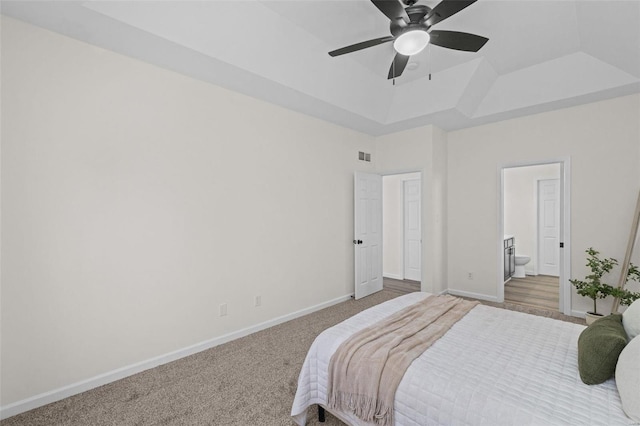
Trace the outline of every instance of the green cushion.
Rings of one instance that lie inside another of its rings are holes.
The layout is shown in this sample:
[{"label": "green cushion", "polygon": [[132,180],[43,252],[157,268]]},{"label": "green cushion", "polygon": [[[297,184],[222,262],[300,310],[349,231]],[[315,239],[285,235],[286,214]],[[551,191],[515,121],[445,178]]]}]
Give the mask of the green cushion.
[{"label": "green cushion", "polygon": [[627,343],[627,336],[623,327],[621,314],[613,314],[597,320],[584,330],[580,335],[578,341],[578,364],[580,376],[582,380],[585,384],[596,384],[603,383],[614,375],[618,358]]}]

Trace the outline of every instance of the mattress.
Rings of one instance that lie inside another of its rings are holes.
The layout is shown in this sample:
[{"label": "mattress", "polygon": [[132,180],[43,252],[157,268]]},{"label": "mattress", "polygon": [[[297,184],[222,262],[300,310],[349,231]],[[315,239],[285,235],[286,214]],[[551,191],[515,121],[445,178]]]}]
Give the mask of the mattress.
[{"label": "mattress", "polygon": [[[394,404],[396,425],[412,426],[447,425],[632,425],[633,421],[625,416],[613,378],[600,385],[584,385],[580,379],[577,366],[577,338],[585,326],[508,310],[479,305],[472,310],[409,366],[398,388]],[[429,293],[411,293],[370,308],[321,333],[310,347],[301,371],[291,414],[297,425],[306,424],[307,408],[314,404],[327,405],[327,371],[330,358],[342,342],[354,333],[407,306],[427,297]],[[335,413],[351,425],[368,424],[348,413]]]}]

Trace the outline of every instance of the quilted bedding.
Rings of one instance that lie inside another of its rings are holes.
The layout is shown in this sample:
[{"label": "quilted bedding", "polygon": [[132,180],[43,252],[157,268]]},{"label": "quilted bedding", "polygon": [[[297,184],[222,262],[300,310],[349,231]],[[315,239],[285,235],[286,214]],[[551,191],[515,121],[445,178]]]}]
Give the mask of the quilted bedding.
[{"label": "quilted bedding", "polygon": [[[507,310],[480,305],[473,309],[441,338],[411,364],[398,388],[394,404],[396,425],[416,426],[449,425],[632,425],[633,421],[626,417],[622,409],[614,378],[600,385],[588,386],[581,382],[577,366],[577,339],[584,326]],[[321,333],[312,344],[302,368],[291,414],[298,425],[305,425],[308,406],[315,404],[327,405],[327,371],[330,358],[340,344],[353,333],[425,297],[429,293],[411,293],[373,307]],[[347,413],[335,413],[352,425],[367,424]]]}]

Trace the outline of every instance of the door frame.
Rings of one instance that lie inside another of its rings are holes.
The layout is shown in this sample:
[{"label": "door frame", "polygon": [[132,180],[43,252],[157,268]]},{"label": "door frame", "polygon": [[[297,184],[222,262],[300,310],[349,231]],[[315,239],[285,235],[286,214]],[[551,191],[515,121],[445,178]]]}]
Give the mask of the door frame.
[{"label": "door frame", "polygon": [[503,253],[504,227],[504,170],[510,168],[533,166],[559,163],[560,167],[560,240],[563,244],[563,249],[560,250],[559,275],[559,295],[561,312],[567,315],[571,315],[571,287],[569,280],[571,273],[571,242],[570,233],[571,229],[570,194],[570,157],[560,157],[543,160],[534,160],[515,162],[506,162],[498,165],[498,188],[497,207],[498,215],[496,235],[497,261],[497,302],[504,303],[504,257]]},{"label": "door frame", "polygon": [[[424,179],[426,171],[420,167],[416,169],[408,169],[394,170],[382,172],[377,172],[384,180],[384,176],[401,175],[416,173],[420,173],[420,205],[421,213],[420,217],[421,235],[421,274],[420,285],[421,291],[425,291],[426,276],[424,259],[425,253],[424,241],[426,241],[425,236],[425,224],[423,219],[425,210],[425,188]],[[384,216],[383,218],[383,248],[384,246]],[[403,245],[403,273],[404,271],[404,243]],[[384,259],[384,249],[383,251],[381,261]],[[384,190],[382,196],[384,203]]]}]

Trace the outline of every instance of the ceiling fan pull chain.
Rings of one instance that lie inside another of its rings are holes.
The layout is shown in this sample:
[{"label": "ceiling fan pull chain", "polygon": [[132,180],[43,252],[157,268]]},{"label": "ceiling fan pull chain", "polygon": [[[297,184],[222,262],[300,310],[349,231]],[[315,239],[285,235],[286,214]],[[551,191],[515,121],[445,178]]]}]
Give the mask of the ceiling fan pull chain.
[{"label": "ceiling fan pull chain", "polygon": [[396,76],[395,69],[395,57],[392,63],[393,73],[393,86],[395,86],[395,74]]},{"label": "ceiling fan pull chain", "polygon": [[428,54],[428,58],[429,76],[429,81],[431,81],[431,45],[428,46],[427,56]]}]

